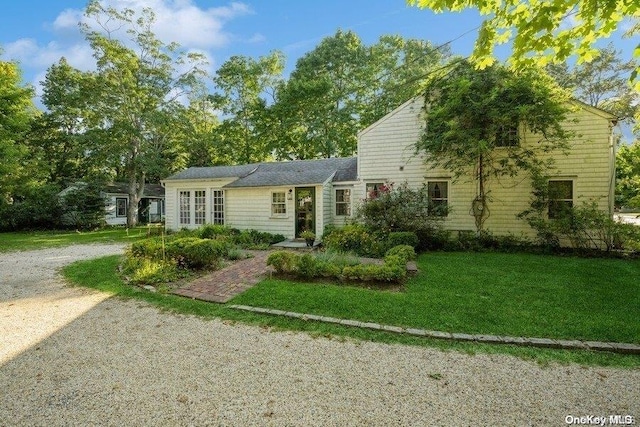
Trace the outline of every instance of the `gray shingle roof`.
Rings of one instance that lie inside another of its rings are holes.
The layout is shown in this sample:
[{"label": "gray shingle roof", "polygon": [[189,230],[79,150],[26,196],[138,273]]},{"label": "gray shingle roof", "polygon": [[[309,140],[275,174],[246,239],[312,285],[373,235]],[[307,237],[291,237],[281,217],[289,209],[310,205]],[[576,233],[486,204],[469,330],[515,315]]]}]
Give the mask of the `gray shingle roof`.
[{"label": "gray shingle roof", "polygon": [[189,168],[166,179],[167,181],[172,180],[230,178],[239,178],[225,186],[229,188],[298,185],[306,185],[321,184],[333,177],[334,182],[355,180],[357,175],[357,160],[354,156],[349,158],[333,158],[313,160],[302,160],[283,162],[261,163],[245,165]]},{"label": "gray shingle roof", "polygon": [[258,167],[259,163],[250,164],[233,166],[194,167],[191,167],[168,177],[164,180],[178,180],[201,179],[232,178],[238,178],[246,176]]},{"label": "gray shingle roof", "polygon": [[[145,184],[143,197],[164,197],[165,193],[164,187],[159,184]],[[107,193],[124,194],[128,194],[128,183],[114,183],[105,186],[104,191]]]}]

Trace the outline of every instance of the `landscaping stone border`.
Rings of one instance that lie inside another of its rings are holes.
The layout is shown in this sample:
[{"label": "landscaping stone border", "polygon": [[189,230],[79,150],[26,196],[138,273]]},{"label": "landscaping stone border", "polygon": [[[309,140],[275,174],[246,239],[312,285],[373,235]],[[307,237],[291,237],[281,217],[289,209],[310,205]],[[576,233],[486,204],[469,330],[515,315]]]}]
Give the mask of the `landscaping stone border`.
[{"label": "landscaping stone border", "polygon": [[640,354],[640,345],[627,343],[569,340],[565,340],[531,337],[516,337],[489,335],[455,333],[409,328],[345,319],[286,311],[266,308],[241,305],[230,305],[229,308],[263,314],[275,315],[342,325],[403,334],[422,337],[496,344],[507,344],[532,347],[561,349],[603,351],[626,354]]}]

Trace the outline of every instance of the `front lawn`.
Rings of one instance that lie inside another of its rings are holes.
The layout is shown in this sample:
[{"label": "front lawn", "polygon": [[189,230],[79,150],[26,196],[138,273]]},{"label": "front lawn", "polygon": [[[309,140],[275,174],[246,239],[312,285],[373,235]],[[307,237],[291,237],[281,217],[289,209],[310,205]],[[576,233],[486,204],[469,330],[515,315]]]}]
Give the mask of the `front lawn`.
[{"label": "front lawn", "polygon": [[[0,252],[6,252],[20,250],[29,250],[50,247],[66,246],[74,244],[101,243],[130,243],[147,237],[148,228],[143,226],[127,230],[125,227],[120,227],[106,228],[95,231],[78,232],[76,231],[48,231],[26,232],[14,232],[0,233]],[[152,231],[157,233],[157,229],[152,227]]]},{"label": "front lawn", "polygon": [[[244,304],[407,326],[471,333],[488,333],[566,338],[582,338],[640,342],[639,261],[567,258],[522,254],[472,253],[431,253],[420,256],[418,262],[422,272],[407,283],[405,292],[377,291],[340,285],[309,284],[271,279],[263,281],[228,304]],[[94,260],[77,262],[64,268],[64,275],[73,283],[107,292],[119,297],[143,300],[163,310],[209,318],[215,317],[280,329],[304,331],[315,336],[338,337],[432,347],[475,353],[503,353],[544,363],[552,361],[590,365],[640,367],[639,356],[577,350],[559,350],[431,339],[276,316],[265,315],[234,310],[225,305],[205,302],[162,293],[152,293],[124,283],[115,272],[122,257],[111,256]]]},{"label": "front lawn", "polygon": [[231,303],[257,306],[400,326],[452,332],[640,343],[640,260],[592,259],[522,254],[444,252],[423,254],[418,258],[419,274],[407,282],[405,292],[388,292],[336,285],[314,284],[273,279],[267,280],[234,299]]}]

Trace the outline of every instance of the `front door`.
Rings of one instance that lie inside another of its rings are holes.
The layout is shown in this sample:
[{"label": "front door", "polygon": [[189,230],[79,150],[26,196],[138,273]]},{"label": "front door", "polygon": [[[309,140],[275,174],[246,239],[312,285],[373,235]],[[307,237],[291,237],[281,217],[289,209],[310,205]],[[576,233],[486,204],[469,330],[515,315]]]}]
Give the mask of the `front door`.
[{"label": "front door", "polygon": [[296,197],[296,224],[295,233],[296,237],[299,237],[300,233],[306,230],[311,231],[315,233],[315,187],[302,187],[296,189],[295,193]]}]

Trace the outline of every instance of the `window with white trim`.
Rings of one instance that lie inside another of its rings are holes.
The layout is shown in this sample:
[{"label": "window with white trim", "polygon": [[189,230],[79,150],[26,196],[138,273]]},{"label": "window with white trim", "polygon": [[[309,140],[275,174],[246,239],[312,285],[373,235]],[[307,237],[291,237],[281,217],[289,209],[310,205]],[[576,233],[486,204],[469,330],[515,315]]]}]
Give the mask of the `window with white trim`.
[{"label": "window with white trim", "polygon": [[191,191],[179,191],[179,225],[187,225],[191,224]]},{"label": "window with white trim", "polygon": [[128,202],[127,198],[116,198],[116,217],[126,217],[127,215],[127,206]]},{"label": "window with white trim", "polygon": [[194,223],[197,225],[201,225],[205,224],[206,220],[206,190],[195,190],[194,193],[194,208],[195,212],[194,219]]},{"label": "window with white trim", "polygon": [[495,147],[517,147],[519,144],[518,125],[516,123],[506,126],[502,126],[498,131],[496,135],[495,142]]},{"label": "window with white trim", "polygon": [[449,186],[448,181],[428,181],[427,183],[429,200],[428,211],[429,215],[436,216],[448,216],[448,188]]},{"label": "window with white trim", "polygon": [[570,214],[571,209],[573,206],[573,180],[549,180],[548,183],[549,205],[548,210],[548,217],[551,219],[557,219],[562,218]]},{"label": "window with white trim", "polygon": [[282,192],[271,192],[271,212],[272,216],[282,216],[286,215],[286,194],[283,190]]},{"label": "window with white trim", "polygon": [[369,199],[373,199],[377,198],[380,194],[381,193],[385,191],[388,191],[388,187],[382,182],[373,182],[369,183],[366,183],[366,198]]},{"label": "window with white trim", "polygon": [[224,190],[212,190],[212,224],[224,225]]},{"label": "window with white trim", "polygon": [[335,200],[335,209],[336,216],[351,216],[351,189],[336,189],[335,192],[336,197]]}]

